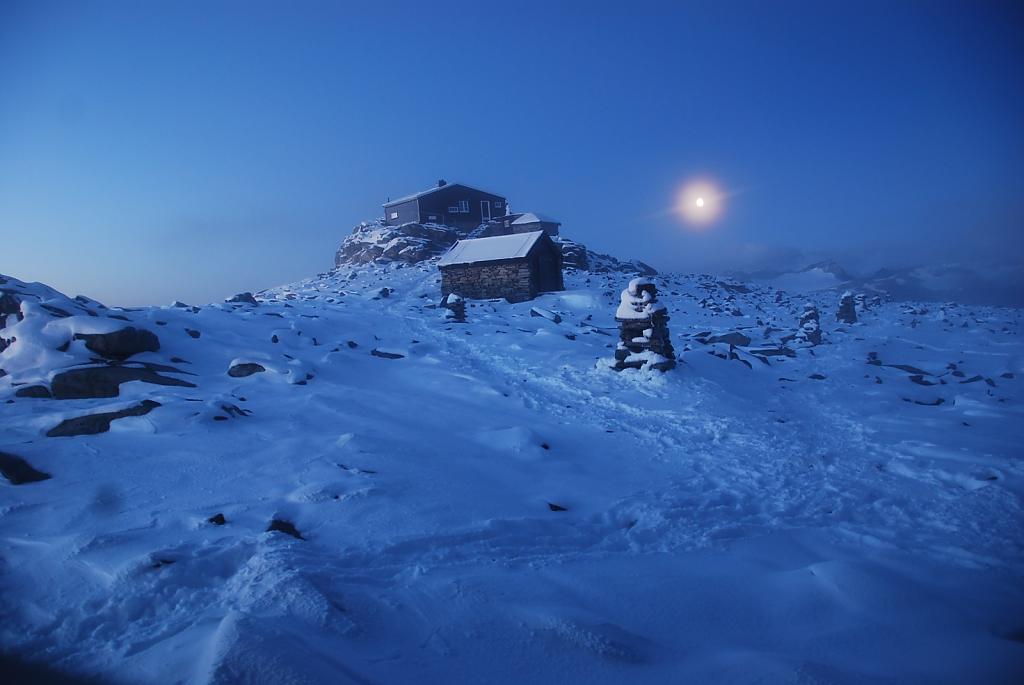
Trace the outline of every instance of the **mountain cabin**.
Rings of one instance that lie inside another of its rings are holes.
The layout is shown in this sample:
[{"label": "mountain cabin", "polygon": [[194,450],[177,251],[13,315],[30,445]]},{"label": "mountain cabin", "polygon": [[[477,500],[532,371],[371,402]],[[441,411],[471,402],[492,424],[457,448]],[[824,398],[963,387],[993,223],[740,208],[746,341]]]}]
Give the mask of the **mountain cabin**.
[{"label": "mountain cabin", "polygon": [[542,229],[531,232],[462,240],[458,241],[439,261],[442,278],[442,298],[451,293],[473,299],[503,298],[510,302],[520,302],[532,299],[542,292],[564,290],[561,248]]},{"label": "mountain cabin", "polygon": [[388,225],[399,225],[412,222],[441,224],[467,230],[476,229],[480,224],[504,217],[507,213],[507,201],[505,197],[457,183],[448,183],[442,179],[431,189],[384,203],[385,220]]}]

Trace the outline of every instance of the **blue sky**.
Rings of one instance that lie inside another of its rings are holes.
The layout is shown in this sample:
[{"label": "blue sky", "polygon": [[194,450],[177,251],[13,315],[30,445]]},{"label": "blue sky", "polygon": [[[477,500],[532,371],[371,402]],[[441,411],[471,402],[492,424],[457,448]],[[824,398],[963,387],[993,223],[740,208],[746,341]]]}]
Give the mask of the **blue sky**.
[{"label": "blue sky", "polygon": [[[2,1],[0,14],[0,271],[120,305],[206,300],[286,282],[330,268],[335,247],[356,222],[380,216],[382,200],[428,187],[441,177],[505,193],[515,209],[545,212],[564,220],[563,233],[601,251],[643,259],[663,269],[712,270],[753,267],[835,255],[855,268],[954,259],[1021,260],[1024,253],[1024,93],[1022,89],[1024,11],[1019,3],[959,2],[428,3],[30,2]],[[709,232],[689,233],[666,210],[687,178],[710,177],[730,193],[722,219]]]}]

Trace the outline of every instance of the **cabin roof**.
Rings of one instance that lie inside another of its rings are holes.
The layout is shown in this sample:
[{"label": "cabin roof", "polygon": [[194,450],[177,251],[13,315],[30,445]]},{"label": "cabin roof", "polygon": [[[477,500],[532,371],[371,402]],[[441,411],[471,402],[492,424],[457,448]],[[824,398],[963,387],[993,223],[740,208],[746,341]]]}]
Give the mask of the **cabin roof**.
[{"label": "cabin roof", "polygon": [[466,239],[458,241],[439,261],[439,266],[445,266],[522,258],[527,256],[540,237],[544,235],[543,230],[525,233],[474,239]]},{"label": "cabin roof", "polygon": [[497,194],[478,188],[459,183],[447,183],[442,186],[435,186],[429,189],[389,201],[383,204],[383,207],[387,207],[423,197],[437,192],[458,186],[496,197],[504,199],[504,196]]},{"label": "cabin roof", "polygon": [[541,222],[548,223],[560,224],[561,222],[549,216],[532,212],[523,214],[512,222],[513,225],[517,225],[535,223]]}]

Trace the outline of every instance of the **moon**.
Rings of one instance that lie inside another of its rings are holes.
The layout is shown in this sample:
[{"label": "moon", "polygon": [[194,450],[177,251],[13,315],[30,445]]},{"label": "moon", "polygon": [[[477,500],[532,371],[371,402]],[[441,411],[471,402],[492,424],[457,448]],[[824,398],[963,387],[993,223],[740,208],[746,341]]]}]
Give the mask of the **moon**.
[{"label": "moon", "polygon": [[727,194],[721,190],[717,183],[709,179],[699,177],[688,180],[677,192],[676,203],[673,209],[688,230],[699,231],[709,230],[719,219],[724,212],[724,202]]}]

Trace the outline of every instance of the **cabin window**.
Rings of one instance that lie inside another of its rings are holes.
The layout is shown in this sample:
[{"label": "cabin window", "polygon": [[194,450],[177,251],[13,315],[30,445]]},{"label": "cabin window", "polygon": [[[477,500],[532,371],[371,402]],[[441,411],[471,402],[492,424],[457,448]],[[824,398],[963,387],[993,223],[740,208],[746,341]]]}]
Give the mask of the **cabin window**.
[{"label": "cabin window", "polygon": [[460,210],[458,206],[451,206],[449,207],[448,208],[448,213],[452,214],[459,213]]},{"label": "cabin window", "polygon": [[496,208],[500,208],[503,206],[503,202],[501,201],[494,201],[494,207]]},{"label": "cabin window", "polygon": [[470,213],[469,204],[469,200],[459,200],[459,213]]},{"label": "cabin window", "polygon": [[391,212],[389,216],[390,219],[393,220],[398,219],[399,214],[397,213],[399,212]]}]

